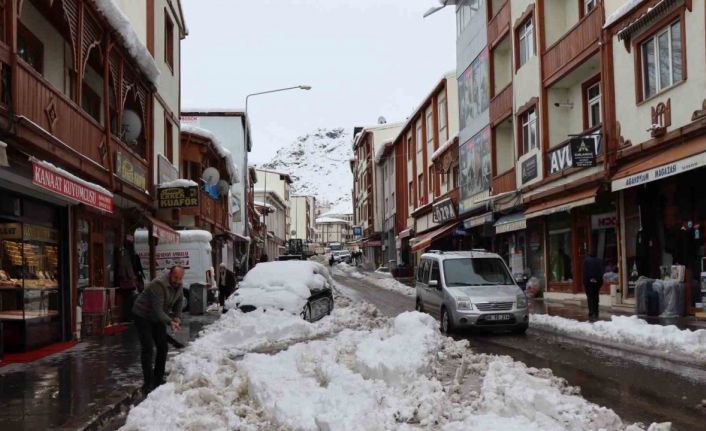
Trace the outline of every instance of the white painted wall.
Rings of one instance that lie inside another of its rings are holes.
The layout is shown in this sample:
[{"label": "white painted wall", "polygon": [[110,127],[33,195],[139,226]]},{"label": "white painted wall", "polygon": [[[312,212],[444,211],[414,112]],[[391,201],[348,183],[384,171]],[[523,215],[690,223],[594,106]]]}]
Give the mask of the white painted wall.
[{"label": "white painted wall", "polygon": [[634,49],[629,53],[617,38],[613,38],[613,51],[616,100],[616,117],[621,126],[621,135],[635,145],[651,139],[650,134],[647,130],[651,123],[651,108],[662,102],[666,103],[671,98],[671,110],[672,125],[667,131],[673,130],[691,123],[691,116],[695,110],[701,109],[703,100],[706,96],[704,92],[706,85],[706,52],[703,41],[704,30],[705,2],[695,0],[692,12],[686,12],[686,23],[687,75],[688,79],[681,84],[676,85],[637,106],[635,87],[634,58],[636,54]]},{"label": "white painted wall", "polygon": [[502,174],[509,170],[514,166],[515,160],[515,145],[513,123],[509,121],[505,121],[495,129],[496,137],[496,164],[497,174]]},{"label": "white painted wall", "polygon": [[291,238],[300,239],[304,241],[310,239],[307,234],[309,227],[307,224],[307,206],[308,196],[292,196],[290,202],[291,230],[296,231],[296,235],[290,235]]},{"label": "white painted wall", "polygon": [[145,1],[125,0],[112,0],[128,18],[132,25],[140,41],[146,46],[147,44],[147,26],[146,5]]}]

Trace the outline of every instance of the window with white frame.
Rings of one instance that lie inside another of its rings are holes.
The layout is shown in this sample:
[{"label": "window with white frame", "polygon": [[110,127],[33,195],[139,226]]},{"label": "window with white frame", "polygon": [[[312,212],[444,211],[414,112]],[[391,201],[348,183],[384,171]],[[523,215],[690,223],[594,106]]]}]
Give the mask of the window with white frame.
[{"label": "window with white frame", "polygon": [[434,166],[430,166],[428,169],[428,178],[429,194],[432,195],[434,194],[433,167]]},{"label": "window with white frame", "polygon": [[677,21],[659,31],[642,43],[640,48],[643,86],[643,99],[649,98],[682,80],[683,73],[681,23]]},{"label": "window with white frame", "polygon": [[413,183],[411,180],[408,184],[408,197],[407,195],[408,201],[408,207],[412,207],[414,204],[414,188]]},{"label": "window with white frame", "polygon": [[534,31],[532,18],[530,18],[522,24],[521,24],[518,30],[519,58],[519,67],[525,64],[528,60],[534,56]]},{"label": "window with white frame", "polygon": [[421,205],[424,199],[426,192],[426,190],[424,184],[424,175],[420,173],[418,176],[418,198],[420,202],[420,206]]},{"label": "window with white frame", "polygon": [[600,80],[586,89],[586,98],[587,104],[586,108],[588,124],[588,128],[593,128],[601,123],[601,105]]},{"label": "window with white frame", "polygon": [[448,139],[447,130],[446,104],[446,95],[442,94],[439,98],[437,104],[439,124],[439,140],[444,142]]},{"label": "window with white frame", "polygon": [[587,14],[593,10],[597,5],[598,0],[584,0],[584,13]]},{"label": "window with white frame", "polygon": [[537,126],[536,108],[532,107],[520,116],[523,151],[523,155],[538,147]]},{"label": "window with white frame", "polygon": [[417,121],[416,132],[416,147],[417,153],[421,152],[423,148],[423,144],[422,125],[421,121]]},{"label": "window with white frame", "polygon": [[433,139],[433,133],[434,129],[433,124],[433,112],[431,108],[429,108],[426,113],[426,138],[427,142],[431,142]]}]

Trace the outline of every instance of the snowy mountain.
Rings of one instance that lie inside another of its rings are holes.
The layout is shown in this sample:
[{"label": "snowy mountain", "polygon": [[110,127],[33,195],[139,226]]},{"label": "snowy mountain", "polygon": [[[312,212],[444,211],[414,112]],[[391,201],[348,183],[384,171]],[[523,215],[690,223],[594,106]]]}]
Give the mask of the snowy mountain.
[{"label": "snowy mountain", "polygon": [[349,160],[353,156],[350,134],[342,128],[329,129],[321,128],[311,133],[297,138],[292,144],[286,145],[279,149],[271,161],[262,165],[262,168],[289,173],[293,179],[292,194],[314,195],[320,203],[327,203],[331,205],[331,212],[348,213],[352,212],[352,195],[353,178],[350,169]]}]

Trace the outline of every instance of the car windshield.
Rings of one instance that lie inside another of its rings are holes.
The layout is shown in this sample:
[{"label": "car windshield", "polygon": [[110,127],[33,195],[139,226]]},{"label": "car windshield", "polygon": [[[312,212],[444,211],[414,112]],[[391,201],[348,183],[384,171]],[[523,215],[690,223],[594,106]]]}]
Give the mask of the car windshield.
[{"label": "car windshield", "polygon": [[463,258],[461,259],[449,259],[444,261],[444,272],[445,282],[447,286],[475,286],[498,285],[509,285],[514,283],[514,282],[501,259],[497,258]]}]

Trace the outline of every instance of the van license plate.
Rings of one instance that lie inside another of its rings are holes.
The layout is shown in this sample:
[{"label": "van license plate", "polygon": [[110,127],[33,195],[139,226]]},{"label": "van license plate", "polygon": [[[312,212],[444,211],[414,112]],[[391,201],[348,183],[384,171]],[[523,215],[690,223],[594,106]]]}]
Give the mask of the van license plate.
[{"label": "van license plate", "polygon": [[489,321],[505,321],[513,319],[511,314],[494,314],[492,315],[485,316],[485,319]]}]

